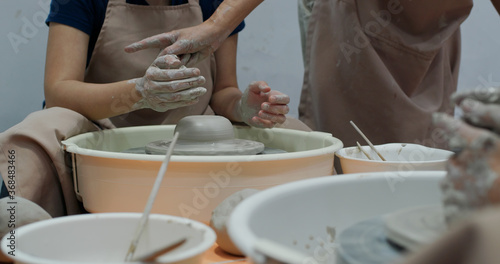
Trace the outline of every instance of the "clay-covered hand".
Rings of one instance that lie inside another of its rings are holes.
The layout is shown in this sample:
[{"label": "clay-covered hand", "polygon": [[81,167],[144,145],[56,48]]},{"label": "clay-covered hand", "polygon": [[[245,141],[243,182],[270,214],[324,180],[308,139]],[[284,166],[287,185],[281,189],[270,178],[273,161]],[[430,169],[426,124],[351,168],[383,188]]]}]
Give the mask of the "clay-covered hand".
[{"label": "clay-covered hand", "polygon": [[289,96],[278,91],[271,90],[267,83],[262,81],[252,82],[244,92],[238,108],[239,114],[243,122],[251,126],[265,128],[271,128],[278,124],[283,124],[286,120],[286,115],[289,111],[288,103],[290,102]]},{"label": "clay-covered hand", "polygon": [[472,212],[487,205],[496,204],[500,203],[500,180],[498,176],[500,172],[500,137],[496,134],[488,130],[474,127],[460,120],[455,119],[445,114],[437,113],[433,116],[433,123],[444,132],[444,135],[448,140],[450,147],[457,152],[449,160],[447,166],[447,175],[442,184],[444,199],[445,216],[448,223],[451,223],[466,217]]},{"label": "clay-covered hand", "polygon": [[158,57],[147,70],[144,77],[130,80],[131,83],[135,83],[135,88],[141,94],[141,99],[132,106],[133,110],[148,108],[161,112],[195,104],[199,101],[199,97],[206,93],[206,88],[199,87],[205,83],[204,77],[200,75],[199,69],[195,68],[188,68],[184,67],[176,55],[164,55]]},{"label": "clay-covered hand", "polygon": [[498,133],[500,132],[500,101],[498,98],[500,95],[500,90],[495,89],[493,95],[489,97],[479,98],[477,96],[463,97],[459,99],[458,98],[456,102],[463,112],[463,119],[469,123],[475,126],[489,129]]},{"label": "clay-covered hand", "polygon": [[216,27],[203,23],[197,26],[177,30],[152,36],[129,45],[125,47],[125,51],[131,53],[150,48],[163,49],[160,55],[173,54],[178,55],[181,59],[182,63],[188,67],[192,66],[206,58],[215,51],[228,36],[230,32],[226,31],[218,31]]},{"label": "clay-covered hand", "polygon": [[458,104],[465,99],[471,99],[485,103],[492,104],[500,104],[500,87],[491,87],[483,89],[483,88],[457,92],[453,94],[451,98],[454,103]]}]

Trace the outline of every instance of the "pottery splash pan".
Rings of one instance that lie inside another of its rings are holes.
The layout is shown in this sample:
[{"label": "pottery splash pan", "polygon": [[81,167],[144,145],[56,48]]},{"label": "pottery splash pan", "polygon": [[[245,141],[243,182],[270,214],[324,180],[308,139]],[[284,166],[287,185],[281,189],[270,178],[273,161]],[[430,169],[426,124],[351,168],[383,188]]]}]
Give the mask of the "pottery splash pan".
[{"label": "pottery splash pan", "polygon": [[368,248],[362,245],[364,233],[357,232],[355,241],[359,244],[349,248],[349,243],[342,243],[342,237],[346,229],[363,220],[382,216],[402,209],[425,205],[441,204],[442,194],[439,186],[446,173],[438,171],[412,171],[410,172],[390,172],[360,173],[302,180],[273,187],[255,194],[241,202],[235,209],[231,215],[228,226],[229,235],[238,248],[256,263],[265,263],[268,256],[277,259],[287,257],[279,255],[280,251],[268,251],[272,256],[262,254],[259,244],[264,240],[286,248],[303,258],[290,263],[392,263],[375,261],[386,252],[378,251],[365,251],[373,253],[368,260],[358,261],[360,258],[351,254],[354,250],[362,251]]},{"label": "pottery splash pan", "polygon": [[[266,129],[238,126],[233,126],[235,138],[262,142],[266,148],[283,150],[287,153],[260,155],[187,156],[176,155],[172,156],[167,173],[157,196],[152,212],[186,217],[207,223],[213,210],[220,202],[233,193],[246,188],[263,189],[288,182],[302,179],[329,175],[333,174],[334,152],[342,148],[342,142],[328,133],[316,132],[307,132],[281,128]],[[128,153],[122,151],[143,147],[152,141],[172,139],[175,125],[157,126],[129,127],[87,133],[75,136],[62,142],[65,149],[72,157],[75,191],[82,201],[86,210],[93,213],[108,212],[142,212],[164,156]]]}]

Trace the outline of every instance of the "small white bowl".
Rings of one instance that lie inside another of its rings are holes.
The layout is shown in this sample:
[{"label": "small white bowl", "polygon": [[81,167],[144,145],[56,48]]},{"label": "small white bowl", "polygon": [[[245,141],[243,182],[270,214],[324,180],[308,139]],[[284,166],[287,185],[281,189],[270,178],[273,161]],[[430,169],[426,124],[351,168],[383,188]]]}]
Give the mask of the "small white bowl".
[{"label": "small white bowl", "polygon": [[[104,213],[102,214],[89,214],[61,217],[37,222],[15,229],[15,233],[4,236],[1,242],[1,251],[16,263],[44,264],[123,263],[142,213]],[[148,224],[143,233],[135,253],[136,257],[152,252],[182,237],[187,237],[187,241],[175,249],[156,259],[161,263],[177,263],[190,264],[201,263],[203,255],[215,242],[216,236],[213,230],[204,224],[185,218],[166,215],[154,214],[150,216]]]},{"label": "small white bowl", "polygon": [[357,147],[350,147],[341,149],[336,152],[336,155],[339,159],[343,173],[377,172],[386,171],[445,171],[447,161],[453,152],[446,150],[426,147],[421,145],[400,143],[392,143],[390,144],[378,145],[374,146],[387,161],[382,161],[376,153],[368,146],[362,146],[362,149],[374,160],[369,160],[366,155],[361,152]]}]

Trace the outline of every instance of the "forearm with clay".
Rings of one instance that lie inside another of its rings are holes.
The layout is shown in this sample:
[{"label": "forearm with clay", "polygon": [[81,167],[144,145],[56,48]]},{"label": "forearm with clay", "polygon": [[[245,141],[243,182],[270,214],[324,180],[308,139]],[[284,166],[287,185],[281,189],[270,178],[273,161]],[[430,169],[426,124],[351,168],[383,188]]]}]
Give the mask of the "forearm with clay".
[{"label": "forearm with clay", "polygon": [[125,47],[125,52],[134,52],[145,49],[154,48],[164,49],[160,55],[171,54],[175,54],[180,56],[184,65],[191,66],[204,59],[217,50],[231,33],[243,20],[248,14],[260,4],[264,0],[224,0],[208,20],[197,26],[187,28],[173,31],[152,36],[134,43]]},{"label": "forearm with clay", "polygon": [[245,17],[249,15],[257,6],[261,4],[265,0],[224,0],[212,15],[208,21],[220,29],[225,29],[223,30],[219,30],[220,32],[224,32],[228,35],[243,21]]}]

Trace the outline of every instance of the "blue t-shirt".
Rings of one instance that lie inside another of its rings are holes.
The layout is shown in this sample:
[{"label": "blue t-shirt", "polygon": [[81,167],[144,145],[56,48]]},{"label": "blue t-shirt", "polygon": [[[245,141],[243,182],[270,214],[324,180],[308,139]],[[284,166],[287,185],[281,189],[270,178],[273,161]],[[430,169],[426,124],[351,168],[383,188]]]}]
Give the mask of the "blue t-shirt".
[{"label": "blue t-shirt", "polygon": [[[87,60],[87,64],[88,64],[105,18],[108,0],[52,0],[48,17],[46,23],[54,22],[73,27],[84,32],[90,36]],[[223,0],[198,0],[203,14],[203,20],[207,19],[212,15]],[[127,0],[127,3],[141,5],[149,5],[145,0]],[[177,5],[187,3],[187,0],[172,0],[172,5]],[[232,34],[237,33],[243,29],[245,25],[243,21],[233,32]]]}]

